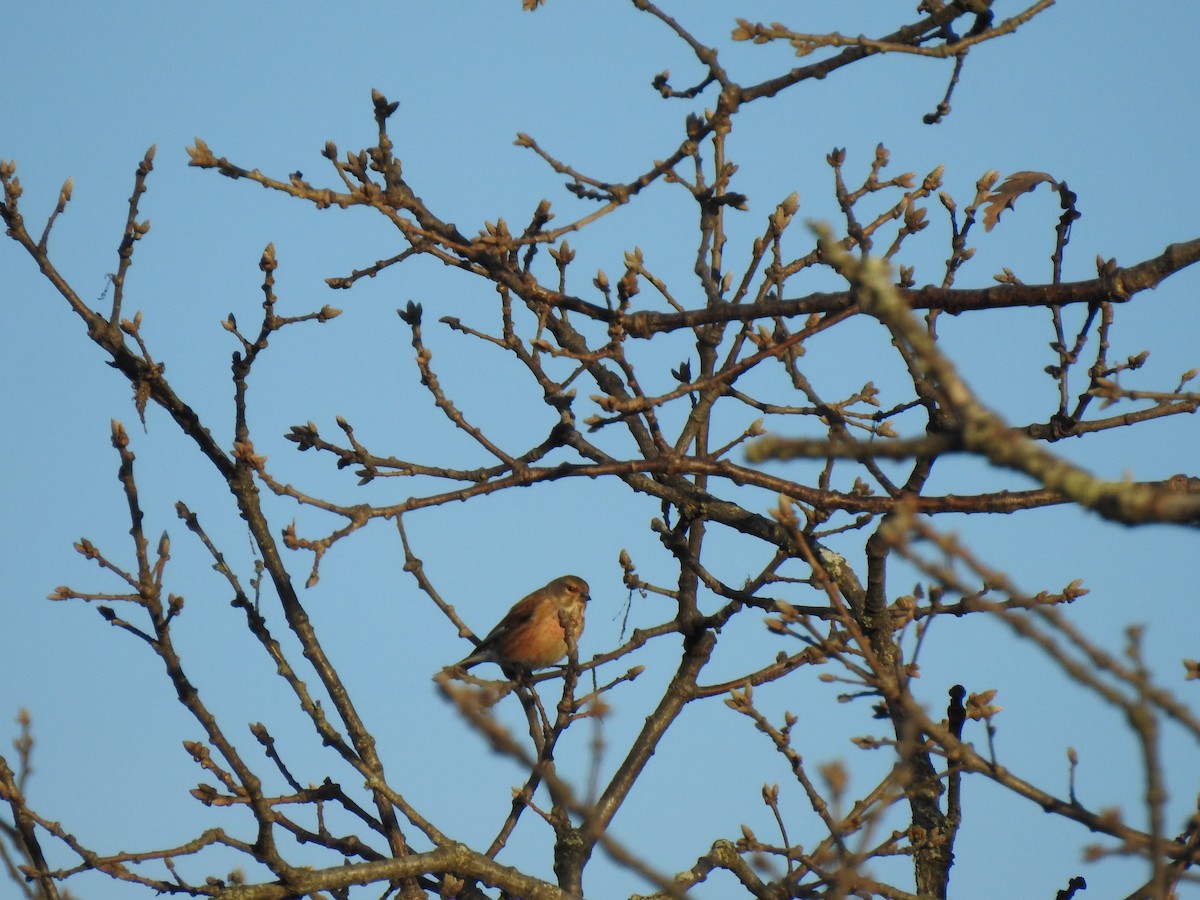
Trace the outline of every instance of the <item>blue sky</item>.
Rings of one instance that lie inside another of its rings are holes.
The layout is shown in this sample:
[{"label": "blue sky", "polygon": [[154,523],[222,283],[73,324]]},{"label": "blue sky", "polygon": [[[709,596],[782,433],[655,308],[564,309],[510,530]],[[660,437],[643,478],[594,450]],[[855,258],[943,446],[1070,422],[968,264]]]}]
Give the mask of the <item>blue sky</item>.
[{"label": "blue sky", "polygon": [[[339,320],[278,335],[254,377],[253,428],[278,477],[342,501],[395,502],[422,487],[377,483],[364,495],[351,478],[281,439],[291,425],[313,420],[331,437],[342,414],[375,450],[463,465],[482,464],[472,446],[446,426],[418,382],[397,306],[422,301],[439,378],[477,424],[520,447],[530,422],[514,410],[504,362],[431,325],[448,313],[490,328],[494,294],[423,261],[334,293],[322,281],[397,253],[397,235],[362,211],[324,211],[189,167],[184,149],[197,135],[236,164],[332,184],[320,151],[327,139],[352,150],[372,143],[371,88],[401,103],[390,129],[409,181],[428,203],[469,233],[496,217],[523,223],[544,196],[563,220],[583,207],[533,154],[512,145],[519,130],[587,174],[624,181],[673,148],[688,105],[664,102],[648,84],[664,68],[683,86],[697,73],[690,51],[629,3],[552,0],[537,14],[521,14],[519,2],[360,4],[335,19],[326,3],[219,3],[9,6],[4,15],[8,65],[0,110],[0,158],[18,162],[26,220],[39,224],[70,175],[75,197],[50,241],[55,260],[80,294],[102,309],[138,160],[152,143],[158,154],[140,214],[153,222],[128,281],[127,310],[144,310],[147,340],[172,382],[227,444],[231,433],[230,339],[218,323],[231,311],[250,324],[261,304],[259,256],[274,242],[281,311],[295,315],[328,303],[347,310]],[[227,590],[172,511],[182,499],[208,523],[228,557],[248,573],[249,543],[221,485],[156,409],[140,427],[126,386],[19,248],[0,242],[0,288],[12,334],[2,358],[8,438],[3,444],[4,651],[0,654],[0,735],[7,746],[18,707],[31,709],[38,743],[33,805],[102,850],[150,848],[238,818],[204,809],[186,794],[202,777],[179,744],[199,737],[150,655],[84,605],[42,599],[59,583],[90,591],[115,587],[70,549],[82,535],[127,561],[128,526],[108,434],[114,416],[130,430],[151,534],[172,533],[172,589],[188,599],[179,637],[203,690],[249,753],[251,739],[233,723],[263,721],[290,741],[297,769],[318,780],[335,763],[309,740],[292,702],[229,609]],[[1097,254],[1130,265],[1196,235],[1197,6],[1062,2],[1017,34],[974,49],[944,124],[920,123],[942,95],[950,64],[910,58],[872,59],[746,112],[731,147],[751,212],[732,227],[731,252],[794,189],[804,218],[836,217],[826,153],[846,146],[848,173],[864,173],[879,141],[892,151],[891,173],[946,167],[945,188],[964,204],[983,171],[1046,170],[1080,195],[1065,278],[1093,278]],[[521,774],[490,754],[435,695],[428,676],[466,650],[404,575],[395,532],[377,526],[336,547],[304,601],[409,797],[465,842],[491,834]],[[671,568],[646,525],[659,508],[647,499],[564,482],[411,516],[409,534],[435,583],[479,632],[515,599],[559,573],[578,571],[594,588],[585,652],[618,644],[625,600],[616,553],[628,547],[645,578],[667,578]],[[1127,624],[1145,622],[1151,664],[1166,686],[1188,695],[1178,660],[1197,651],[1195,534],[1178,528],[1123,529],[1065,509],[945,523],[1032,594],[1083,577],[1093,592],[1069,613],[1097,642],[1119,653]],[[938,631],[923,650],[923,697],[941,705],[946,684],[1000,688],[1002,759],[1062,795],[1068,744],[1081,749],[1080,796],[1095,808],[1137,801],[1137,757],[1119,721],[994,625],[964,621]],[[812,818],[779,759],[745,721],[720,708],[686,715],[653,762],[645,790],[617,817],[614,833],[670,870],[688,868],[716,837],[736,838],[740,821],[769,835],[769,815],[756,798],[762,781],[779,781],[802,834]],[[1080,871],[1107,897],[1131,890],[1145,873],[1127,862],[1082,863],[1078,849],[1095,838],[981,782],[969,782],[955,885],[973,897],[1049,896]],[[1055,401],[1045,316],[1030,312],[942,321],[944,342],[985,401],[1015,422],[1045,421]],[[816,31],[880,34],[909,19],[913,3],[666,4],[745,84],[793,65],[788,48],[728,44],[735,15]],[[1165,391],[1200,360],[1199,274],[1187,271],[1118,310],[1113,359],[1151,349],[1150,363],[1128,383]],[[693,251],[690,202],[659,185],[576,240],[580,272],[620,273],[622,253],[637,244],[664,273],[685,280]],[[1195,470],[1196,422],[1191,416],[1054,447],[1108,477],[1162,478]],[[1020,198],[959,278],[959,286],[987,285],[1003,265],[1030,282],[1048,279],[1057,201],[1044,190]],[[810,681],[801,697],[764,694],[763,703],[801,715],[806,760],[848,759],[858,786],[887,762],[850,749],[846,736],[880,731],[865,705],[828,703],[833,688]],[[646,651],[644,682],[613,697],[604,766],[611,769],[673,667],[673,648]],[[815,343],[808,364],[831,394],[881,376],[859,350]],[[1197,746],[1168,728],[1163,738],[1176,791],[1169,830],[1180,828],[1196,795]],[[729,674],[782,649],[748,621],[721,638]],[[525,821],[502,860],[550,876],[545,831]],[[936,207],[933,228],[912,243],[918,283],[938,280],[947,245]],[[965,461],[939,472],[945,491],[1029,484]],[[648,887],[602,863],[587,883],[590,895],[620,896]],[[320,535],[330,521],[272,500],[274,517]],[[562,752],[583,780],[592,734],[579,728]],[[77,891],[91,898],[127,897],[129,889],[92,876]],[[665,618],[653,600],[634,600],[632,626]],[[464,772],[508,770],[483,794]],[[689,824],[662,834],[663,809]],[[732,540],[725,563],[732,574],[743,564]],[[519,392],[541,428],[538,396]],[[697,896],[722,896],[718,881]]]}]

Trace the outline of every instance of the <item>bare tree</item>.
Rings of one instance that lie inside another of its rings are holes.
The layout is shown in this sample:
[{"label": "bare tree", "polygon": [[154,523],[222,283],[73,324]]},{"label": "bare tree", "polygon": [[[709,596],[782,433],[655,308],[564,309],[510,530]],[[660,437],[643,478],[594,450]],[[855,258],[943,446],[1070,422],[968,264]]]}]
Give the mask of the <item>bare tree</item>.
[{"label": "bare tree", "polygon": [[[489,307],[436,298],[400,308],[422,384],[449,424],[471,440],[478,462],[460,469],[420,456],[422,444],[370,448],[342,418],[336,434],[311,422],[293,426],[288,441],[358,479],[359,499],[342,504],[280,478],[251,423],[252,374],[281,332],[340,316],[332,306],[293,316],[277,308],[275,248],[262,252],[262,318],[248,327],[231,315],[222,323],[233,339],[233,441],[225,446],[168,377],[127,303],[126,277],[147,227],[138,210],[156,157],[152,148],[138,168],[107,311],[93,310],[55,265],[48,238],[72,198],[69,180],[45,226],[26,225],[14,163],[0,165],[5,226],[132,387],[137,416],[159,407],[226,484],[260,561],[252,573],[228,565],[222,540],[182,501],[174,508],[192,540],[206,548],[241,620],[312,727],[307,737],[339,757],[326,773],[294,772],[289,747],[260,723],[250,729],[263,754],[247,753],[238,724],[223,721],[195,681],[174,635],[186,604],[168,585],[171,538],[149,535],[135,467],[135,439],[115,420],[111,436],[130,521],[131,548],[76,544],[110,579],[100,590],[58,587],[51,599],[94,603],[104,619],[155,658],[204,737],[185,745],[205,777],[194,798],[213,809],[212,824],[184,844],[118,852],[27,803],[28,721],[13,766],[0,757],[0,794],[12,814],[0,833],[4,864],[29,897],[58,898],[73,875],[93,870],[152,892],[228,898],[403,896],[562,898],[584,896],[596,851],[642,878],[659,897],[684,897],[718,874],[753,897],[948,897],[961,823],[987,811],[963,805],[963,782],[983,780],[1112,843],[1098,851],[1143,859],[1146,883],[1133,896],[1168,898],[1200,859],[1200,818],[1170,820],[1159,735],[1165,724],[1200,739],[1198,715],[1153,678],[1132,628],[1124,660],[1091,641],[1061,610],[1087,593],[1079,582],[1030,594],[940,524],[938,516],[1022,512],[1067,503],[1123,525],[1200,523],[1200,481],[1183,475],[1165,482],[1106,482],[1050,446],[1197,410],[1200,395],[1185,389],[1194,372],[1158,389],[1127,389],[1120,378],[1145,360],[1109,358],[1115,310],[1200,259],[1200,237],[1130,266],[1100,259],[1095,279],[1066,283],[1061,275],[1078,201],[1064,181],[1046,172],[984,173],[969,197],[943,191],[941,170],[890,175],[883,145],[863,171],[839,148],[827,155],[841,222],[805,225],[795,194],[779,200],[748,241],[730,239],[751,217],[729,144],[744,111],[880,53],[954,60],[948,87],[925,121],[940,122],[972,48],[1019,29],[1051,4],[1043,0],[1000,22],[985,2],[923,2],[913,23],[878,38],[809,33],[738,20],[732,40],[792,44],[801,62],[758,83],[739,84],[710,47],[648,0],[633,3],[693,50],[701,75],[687,87],[662,74],[652,84],[667,102],[703,97],[709,108],[687,116],[675,146],[620,182],[588,175],[523,133],[516,142],[542,159],[590,209],[560,222],[547,199],[533,203],[528,222],[460,230],[407,181],[387,126],[398,105],[374,92],[375,146],[344,153],[328,142],[329,184],[242,167],[196,140],[189,164],[323,208],[367,208],[399,236],[396,254],[328,282],[344,290],[417,257],[439,262],[495,293]],[[422,563],[415,513],[532,485],[556,486],[582,480],[653,499],[660,511],[650,527],[674,569],[670,580],[645,577],[636,555],[620,550],[620,575],[632,598],[660,598],[658,622],[585,659],[568,624],[565,667],[486,680],[450,667],[435,678],[451,709],[497,752],[520,764],[524,777],[491,841],[468,846],[438,824],[443,812],[412,801],[412,774],[388,771],[352,688],[332,662],[301,597],[329,553],[364,529],[391,529],[413,583],[458,634],[478,640]],[[918,693],[918,654],[934,622],[948,634],[977,619],[995,620],[1124,717],[1142,755],[1143,811],[1098,809],[1009,765],[991,744],[999,709],[993,692],[950,683],[934,708]],[[628,846],[610,826],[655,773],[646,767],[689,707],[726,707],[752,724],[780,761],[761,791],[779,834],[763,838],[731,816],[729,836],[693,849],[694,866],[674,872],[651,849]],[[971,389],[937,331],[944,316],[1019,308],[1045,310],[1060,401],[1042,422],[1009,423]],[[426,336],[428,307],[463,346],[498,353],[526,379],[507,390],[525,437],[518,448],[480,428],[444,386]],[[792,710],[776,715],[755,693],[786,685],[792,698],[817,681],[845,686],[844,698],[874,705],[880,735],[857,739],[862,755],[890,760],[869,786],[855,756],[813,767]],[[980,241],[1029,190],[1054,191],[1063,212],[1052,225],[1053,277],[1031,285],[1007,271],[991,286],[957,286]],[[636,655],[649,644],[674,647],[675,667],[612,772],[595,765],[589,777],[558,763],[564,735],[618,717],[629,691],[649,680]],[[639,246],[637,206],[647,188],[664,183],[690,197],[690,218],[676,232],[695,235],[691,277],[666,277]],[[865,320],[876,323],[858,358],[862,388],[830,397],[805,364],[806,347]],[[621,210],[632,236],[617,273],[580,274],[568,239]],[[1034,480],[1036,488],[928,490],[933,478],[956,455]],[[504,863],[502,852],[519,824],[536,818],[551,837],[554,881]],[[937,219],[950,241],[939,283],[919,286],[904,252]],[[757,623],[765,652],[738,661],[735,675],[711,675],[718,641],[743,622]],[[272,517],[273,497],[336,522],[320,534]],[[233,853],[245,860],[239,873],[188,879],[177,866]],[[877,387],[871,366],[900,366],[905,389]],[[388,478],[413,481],[407,500],[385,503]],[[790,779],[807,809],[781,802],[778,778]],[[524,714],[521,734],[500,713],[514,701]],[[834,273],[841,287],[817,292],[813,280]],[[898,574],[920,580],[915,591],[897,586]],[[912,866],[878,868],[897,856]]]}]

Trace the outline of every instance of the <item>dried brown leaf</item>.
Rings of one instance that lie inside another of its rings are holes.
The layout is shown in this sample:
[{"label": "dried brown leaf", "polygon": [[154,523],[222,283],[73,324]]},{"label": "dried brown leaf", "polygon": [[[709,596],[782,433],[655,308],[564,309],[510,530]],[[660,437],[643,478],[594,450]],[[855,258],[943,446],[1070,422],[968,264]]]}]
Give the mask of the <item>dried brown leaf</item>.
[{"label": "dried brown leaf", "polygon": [[1012,207],[1017,197],[1032,190],[1042,183],[1048,183],[1057,188],[1058,182],[1046,172],[1023,171],[1011,174],[986,200],[983,219],[985,230],[990,232],[996,225],[1002,212]]}]

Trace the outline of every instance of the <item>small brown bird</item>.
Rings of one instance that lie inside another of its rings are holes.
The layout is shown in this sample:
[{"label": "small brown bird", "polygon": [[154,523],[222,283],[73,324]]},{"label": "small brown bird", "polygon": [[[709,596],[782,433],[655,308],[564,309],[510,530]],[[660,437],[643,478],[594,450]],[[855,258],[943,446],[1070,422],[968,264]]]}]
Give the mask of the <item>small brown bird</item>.
[{"label": "small brown bird", "polygon": [[556,664],[567,655],[566,636],[560,614],[565,611],[564,617],[576,638],[583,632],[585,604],[590,600],[588,584],[578,576],[567,575],[555,579],[517,602],[498,624],[490,631],[473,652],[455,665],[467,669],[484,662],[493,662],[503,667],[516,666],[530,671]]}]

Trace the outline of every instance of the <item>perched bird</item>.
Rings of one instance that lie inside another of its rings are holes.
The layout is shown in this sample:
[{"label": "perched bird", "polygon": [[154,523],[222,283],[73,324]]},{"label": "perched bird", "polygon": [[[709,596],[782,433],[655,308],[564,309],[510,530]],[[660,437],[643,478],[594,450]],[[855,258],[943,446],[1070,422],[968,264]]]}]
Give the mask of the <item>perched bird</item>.
[{"label": "perched bird", "polygon": [[517,602],[498,624],[492,629],[472,653],[455,665],[467,669],[484,662],[493,662],[503,667],[512,666],[534,671],[555,664],[567,656],[567,645],[562,618],[566,619],[576,639],[583,632],[585,604],[590,600],[588,584],[578,576],[567,575],[555,579]]}]

